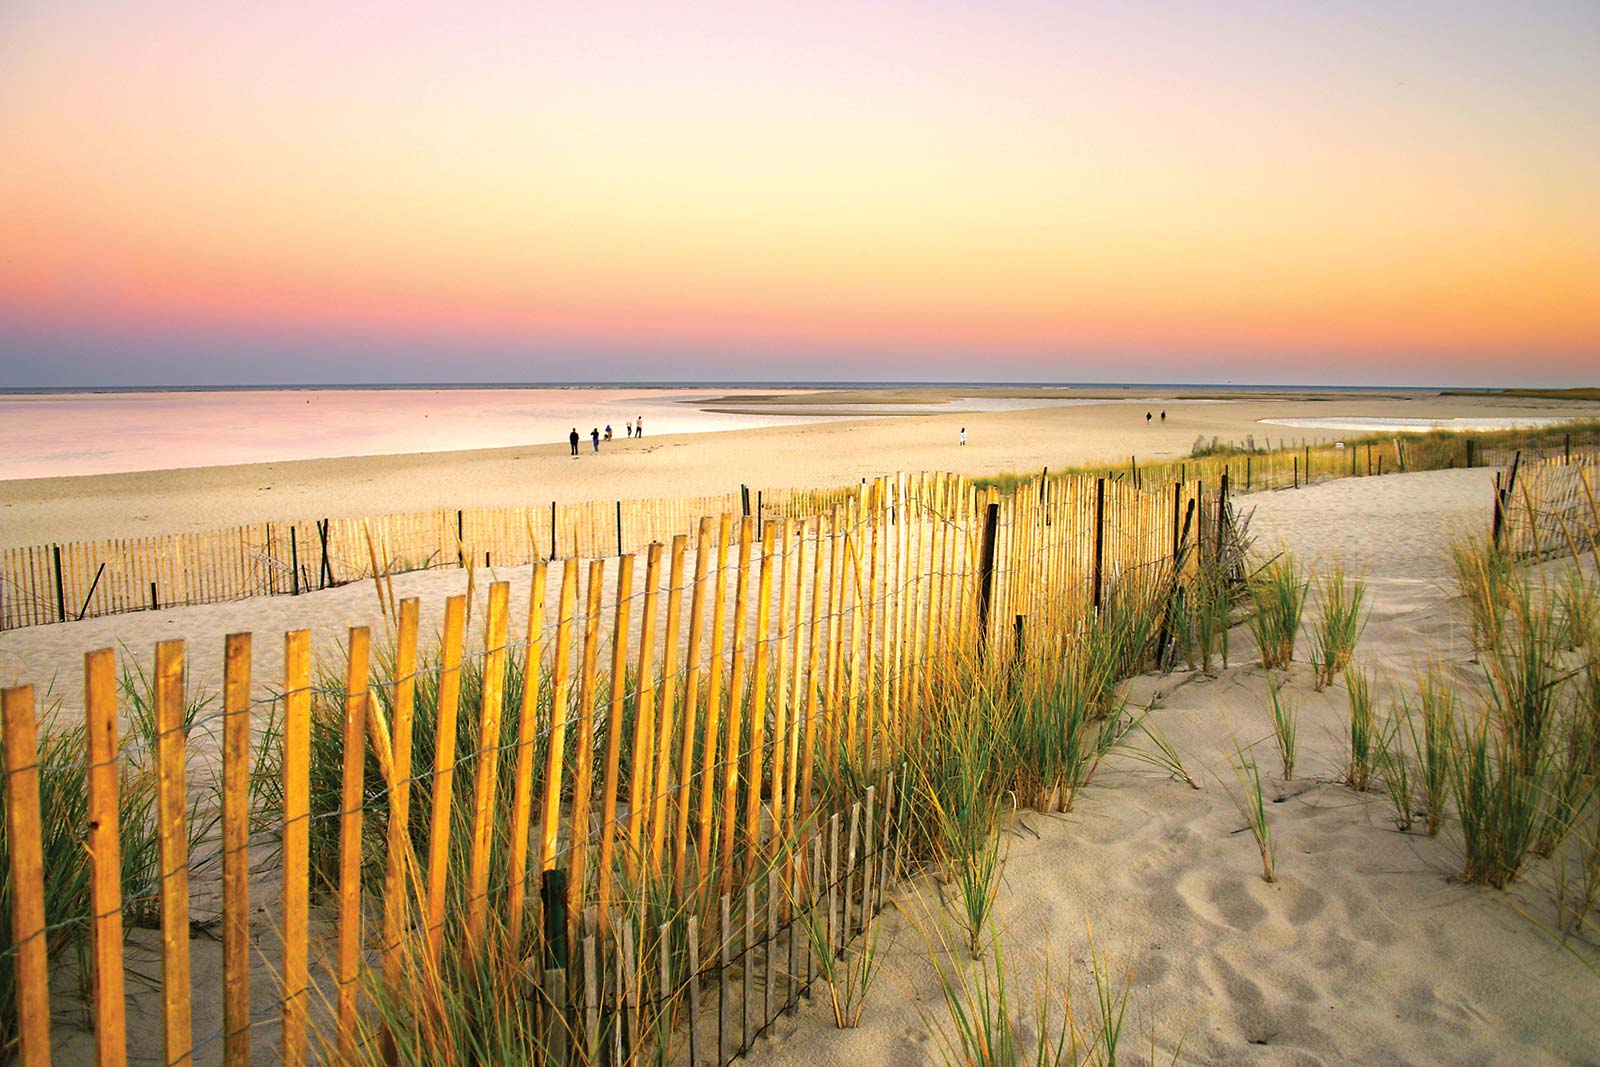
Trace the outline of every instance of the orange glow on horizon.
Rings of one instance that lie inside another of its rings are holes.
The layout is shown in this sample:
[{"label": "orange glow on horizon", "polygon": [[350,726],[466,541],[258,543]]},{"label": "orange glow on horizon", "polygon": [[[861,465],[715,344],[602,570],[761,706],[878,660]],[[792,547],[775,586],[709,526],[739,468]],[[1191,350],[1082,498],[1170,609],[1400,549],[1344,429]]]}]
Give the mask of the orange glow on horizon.
[{"label": "orange glow on horizon", "polygon": [[[539,37],[549,21],[515,22],[531,54],[479,61],[500,33],[401,20],[371,47],[359,19],[329,20],[323,38],[302,47],[287,24],[198,16],[132,42],[107,29],[80,42],[71,16],[36,12],[0,97],[31,102],[0,120],[0,135],[29,147],[0,166],[0,315],[39,331],[196,324],[247,330],[275,327],[498,340],[851,347],[914,353],[918,346],[1038,353],[1078,350],[1236,351],[1266,361],[1274,350],[1437,352],[1537,353],[1550,374],[1591,374],[1600,349],[1600,149],[1581,132],[1600,116],[1600,75],[1533,87],[1524,103],[1458,86],[1484,42],[1458,41],[1460,68],[1412,71],[1404,47],[1373,57],[1373,82],[1357,77],[1304,40],[1305,70],[1274,50],[1297,24],[1250,26],[1237,67],[1216,64],[1194,23],[1152,29],[1103,11],[1076,25],[1040,13],[1037,40],[948,13],[906,39],[908,24],[856,13],[856,34],[768,55],[772,69],[736,50],[706,58],[694,28],[666,30],[657,50],[620,16],[586,16],[564,49]],[[1139,30],[1166,56],[1167,85],[1084,50]],[[711,16],[747,46],[787,36],[755,13],[727,7]],[[1580,71],[1594,45],[1577,41],[1564,61]],[[1409,70],[1418,90],[1375,83]],[[848,63],[894,56],[905,70]]]}]

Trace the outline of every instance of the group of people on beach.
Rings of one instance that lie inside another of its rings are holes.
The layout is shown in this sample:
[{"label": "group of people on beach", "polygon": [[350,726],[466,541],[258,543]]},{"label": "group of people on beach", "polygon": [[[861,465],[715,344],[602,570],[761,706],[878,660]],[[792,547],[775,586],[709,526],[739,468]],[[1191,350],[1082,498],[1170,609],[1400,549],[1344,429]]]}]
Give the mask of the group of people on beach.
[{"label": "group of people on beach", "polygon": [[[612,441],[614,436],[612,426],[608,423],[602,431],[599,427],[591,428],[590,435],[593,452],[599,453],[601,440]],[[627,438],[643,438],[643,419],[640,417],[625,424]],[[573,427],[569,435],[569,442],[572,456],[578,457],[581,438],[577,428]]]}]

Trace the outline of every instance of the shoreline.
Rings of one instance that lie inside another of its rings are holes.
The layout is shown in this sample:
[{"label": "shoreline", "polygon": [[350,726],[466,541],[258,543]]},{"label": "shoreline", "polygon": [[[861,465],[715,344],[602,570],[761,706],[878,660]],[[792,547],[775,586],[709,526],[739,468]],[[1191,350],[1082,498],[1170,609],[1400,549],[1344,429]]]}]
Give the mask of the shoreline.
[{"label": "shoreline", "polygon": [[[1125,397],[1092,404],[1033,407],[998,412],[854,413],[852,418],[743,430],[709,431],[610,441],[600,453],[572,458],[564,444],[299,460],[93,475],[0,481],[0,547],[193,531],[288,518],[365,516],[446,507],[500,507],[538,502],[693,497],[738,488],[830,488],[881,473],[936,469],[976,476],[1103,462],[1133,456],[1150,461],[1187,456],[1200,436],[1228,441],[1332,441],[1350,437],[1350,431],[1270,426],[1261,419],[1336,415],[1355,418],[1545,417],[1600,418],[1600,402],[1535,398],[1409,396],[1355,391],[1308,396],[1227,395],[1220,403],[1209,397],[1167,398],[1167,421],[1146,425],[1143,416],[1157,398]],[[896,391],[819,391],[829,404],[896,403]],[[1022,396],[1040,399],[1106,399],[1035,389]],[[968,446],[957,444],[961,427],[968,428]],[[771,402],[795,405],[793,394]],[[971,395],[959,387],[939,395]]]}]

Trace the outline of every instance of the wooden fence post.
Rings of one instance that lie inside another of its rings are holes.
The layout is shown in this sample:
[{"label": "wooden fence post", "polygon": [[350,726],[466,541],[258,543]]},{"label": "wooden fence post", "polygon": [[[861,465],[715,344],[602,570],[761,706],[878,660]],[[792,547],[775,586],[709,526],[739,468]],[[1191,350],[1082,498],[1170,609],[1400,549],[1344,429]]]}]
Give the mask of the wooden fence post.
[{"label": "wooden fence post", "polygon": [[12,935],[15,946],[16,1022],[22,1064],[50,1064],[50,1023],[48,963],[35,703],[32,686],[5,689],[1,701],[5,747],[6,829],[10,844]]},{"label": "wooden fence post", "polygon": [[448,861],[458,716],[465,631],[466,597],[459,595],[447,599],[439,672],[436,723],[436,736],[430,830],[428,847],[425,931],[429,959],[437,966],[442,954],[446,881]]},{"label": "wooden fence post", "polygon": [[250,1036],[249,850],[250,700],[251,634],[237,632],[226,637],[224,666],[223,783],[221,802],[222,857],[223,1057],[228,1065],[248,1063]]},{"label": "wooden fence post", "polygon": [[291,525],[291,558],[292,580],[292,594],[297,596],[301,593],[298,558],[298,547],[297,528]]},{"label": "wooden fence post", "polygon": [[309,890],[309,764],[311,704],[311,632],[302,629],[285,635],[283,759],[282,764],[283,815],[282,1020],[282,1067],[297,1067],[305,1062],[308,1042],[307,1021],[309,1007],[308,954]]},{"label": "wooden fence post", "polygon": [[354,1062],[357,1044],[357,1017],[362,945],[361,887],[362,835],[366,721],[368,713],[368,684],[370,633],[366,627],[352,627],[349,632],[346,681],[339,838],[337,986],[337,1007],[339,1063]]},{"label": "wooden fence post", "polygon": [[550,546],[549,559],[553,560],[557,558],[557,502],[552,500],[550,514]]},{"label": "wooden fence post", "polygon": [[91,873],[90,880],[94,1010],[97,1063],[106,1067],[119,1067],[126,1062],[125,1014],[119,818],[119,777],[117,730],[117,676],[113,650],[105,649],[85,655],[85,713],[88,762],[88,802],[89,830],[86,841]]},{"label": "wooden fence post", "polygon": [[180,640],[159,642],[156,650],[157,810],[161,897],[163,1035],[165,1059],[168,1064],[188,1064],[192,1055],[191,1022],[189,867],[187,827],[188,797],[185,770],[186,749],[184,644]]},{"label": "wooden fence post", "polygon": [[500,739],[503,716],[507,658],[506,640],[508,623],[509,582],[496,582],[491,585],[485,631],[485,653],[482,662],[481,698],[474,787],[473,831],[469,859],[466,936],[470,953],[475,954],[481,947],[487,923],[489,870],[499,772]]}]

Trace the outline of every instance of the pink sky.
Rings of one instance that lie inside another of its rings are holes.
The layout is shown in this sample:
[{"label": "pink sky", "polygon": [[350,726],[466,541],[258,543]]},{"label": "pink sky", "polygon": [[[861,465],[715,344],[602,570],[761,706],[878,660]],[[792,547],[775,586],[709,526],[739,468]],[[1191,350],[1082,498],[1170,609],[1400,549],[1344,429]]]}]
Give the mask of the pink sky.
[{"label": "pink sky", "polygon": [[0,236],[0,385],[296,381],[904,378],[1475,382],[1593,382],[1600,351],[1600,9],[1587,2],[1494,8],[1456,3],[1002,4],[159,4],[15,0],[0,11],[0,145]]}]

